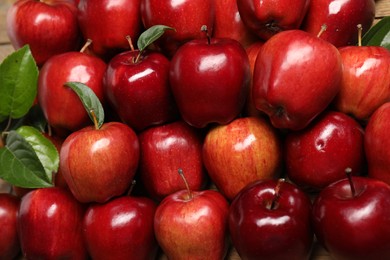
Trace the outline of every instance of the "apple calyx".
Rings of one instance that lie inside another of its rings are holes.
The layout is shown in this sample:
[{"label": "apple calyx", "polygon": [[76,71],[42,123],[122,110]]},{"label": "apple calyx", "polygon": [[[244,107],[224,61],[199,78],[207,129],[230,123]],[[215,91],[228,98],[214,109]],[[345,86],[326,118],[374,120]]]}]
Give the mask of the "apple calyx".
[{"label": "apple calyx", "polygon": [[88,47],[92,44],[92,40],[91,39],[87,39],[86,43],[84,44],[80,50],[80,53],[84,53]]},{"label": "apple calyx", "polygon": [[280,197],[280,190],[283,182],[284,184],[285,180],[284,178],[279,178],[281,179],[278,179],[277,183],[274,189],[274,196],[271,202],[267,204],[267,208],[270,210],[274,210],[277,209],[279,204],[278,204]]},{"label": "apple calyx", "polygon": [[356,191],[355,186],[352,179],[352,169],[348,167],[348,168],[345,169],[345,172],[347,176],[347,178],[349,182],[351,190],[352,198],[355,198],[356,196]]},{"label": "apple calyx", "polygon": [[271,32],[275,34],[276,33],[283,31],[281,27],[278,26],[278,22],[274,20],[271,20],[265,24],[266,29]]},{"label": "apple calyx", "polygon": [[184,175],[184,173],[182,169],[180,168],[179,167],[178,172],[179,174],[183,180],[185,184],[187,191],[188,192],[186,198],[185,196],[185,200],[192,200],[193,196],[193,195],[190,188],[188,183]]},{"label": "apple calyx", "polygon": [[205,33],[207,38],[208,44],[209,46],[211,43],[211,39],[208,29],[207,25],[202,25],[201,28],[201,32],[204,32]]},{"label": "apple calyx", "polygon": [[320,38],[323,33],[327,30],[327,25],[325,24],[324,23],[321,27],[321,28],[318,34],[317,33],[317,38]]}]

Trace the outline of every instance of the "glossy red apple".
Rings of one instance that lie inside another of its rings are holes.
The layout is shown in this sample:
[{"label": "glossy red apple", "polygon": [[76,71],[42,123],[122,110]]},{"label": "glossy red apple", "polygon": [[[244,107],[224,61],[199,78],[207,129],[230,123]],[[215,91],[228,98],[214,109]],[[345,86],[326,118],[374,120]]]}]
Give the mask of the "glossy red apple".
[{"label": "glossy red apple", "polygon": [[85,239],[89,254],[93,259],[109,260],[134,259],[144,260],[151,259],[156,259],[158,245],[154,233],[154,216],[157,205],[151,199],[144,197],[139,197],[121,196],[103,204],[94,204],[90,205],[85,214],[83,225],[83,230]]},{"label": "glossy red apple", "polygon": [[183,181],[177,173],[178,169],[182,169],[185,173],[187,181],[191,190],[200,190],[205,186],[207,178],[202,159],[202,153],[203,139],[200,133],[194,128],[182,121],[179,121],[149,128],[139,134],[140,147],[141,153],[139,167],[139,173],[144,186],[150,196],[157,200],[161,200],[168,195],[185,188]]},{"label": "glossy red apple", "polygon": [[170,57],[175,53],[179,46],[193,39],[204,38],[204,34],[201,31],[201,26],[206,25],[209,29],[211,35],[215,16],[214,0],[191,0],[171,1],[149,0],[141,0],[141,6],[140,6],[142,21],[145,28],[149,28],[155,25],[164,25],[169,26],[175,29],[175,31],[167,31],[156,44],[158,46]]},{"label": "glossy red apple", "polygon": [[23,256],[26,259],[87,259],[87,253],[82,234],[82,222],[84,211],[83,206],[67,191],[61,188],[54,187],[52,188],[45,188],[33,190],[24,196],[21,201],[18,218],[18,230]]},{"label": "glossy red apple", "polygon": [[68,82],[78,82],[83,83],[93,90],[96,95],[103,104],[105,103],[103,84],[103,77],[106,70],[107,66],[101,59],[81,52],[68,52],[63,54],[57,55],[49,59],[44,65],[40,71],[38,83],[38,100],[44,115],[50,126],[54,127],[60,133],[66,135],[83,127],[89,124],[90,120],[84,107],[76,93],[70,88],[64,85]]},{"label": "glossy red apple", "polygon": [[370,178],[364,177],[352,177],[350,181],[344,179],[332,184],[324,189],[317,197],[313,205],[312,219],[316,236],[320,244],[324,246],[328,251],[331,257],[335,259],[352,259],[356,260],[371,259],[389,259],[390,255],[390,220],[388,216],[390,215],[390,186],[384,182]]},{"label": "glossy red apple", "polygon": [[365,151],[368,167],[368,174],[372,177],[384,181],[390,185],[390,152],[388,148],[390,144],[390,141],[388,137],[390,129],[390,103],[388,102],[379,107],[372,115],[365,129],[365,137],[364,141]]},{"label": "glossy red apple", "polygon": [[130,48],[125,36],[130,36],[135,43],[142,29],[142,24],[140,10],[140,4],[141,0],[123,0],[119,1],[113,0],[105,0],[101,1],[89,0],[80,0],[78,7],[78,21],[84,38],[92,40],[91,50],[96,54],[107,59],[109,59],[117,53]]},{"label": "glossy red apple", "polygon": [[237,0],[238,10],[244,24],[248,28],[259,37],[264,40],[267,40],[276,34],[282,31],[295,29],[299,28],[305,16],[309,6],[309,0],[294,0],[290,1],[282,0],[264,0],[260,1],[248,0]]},{"label": "glossy red apple", "polygon": [[314,239],[314,234],[310,223],[311,211],[311,202],[308,196],[296,186],[282,180],[269,180],[267,181],[257,181],[245,187],[235,198],[231,204],[229,212],[229,229],[233,245],[242,259],[310,259],[311,250]]},{"label": "glossy red apple", "polygon": [[243,47],[236,40],[225,38],[205,38],[193,40],[180,47],[171,60],[170,79],[171,88],[176,102],[182,117],[187,123],[198,128],[202,128],[212,123],[226,124],[230,122],[239,115],[244,107],[250,81],[250,67],[248,57]]},{"label": "glossy red apple", "polygon": [[6,193],[0,193],[0,224],[1,228],[0,245],[0,259],[15,259],[20,252],[20,246],[17,228],[17,219],[20,201],[19,197]]},{"label": "glossy red apple", "polygon": [[319,191],[335,181],[345,178],[345,168],[351,168],[353,174],[358,175],[363,173],[363,167],[365,162],[364,145],[364,131],[360,124],[352,118],[342,112],[329,111],[320,116],[304,129],[296,132],[289,132],[286,137],[284,146],[286,170],[287,176],[300,187],[309,190]]},{"label": "glossy red apple", "polygon": [[245,118],[239,118],[226,125],[221,125],[210,129],[205,138],[203,149],[203,161],[209,176],[218,189],[230,200],[231,200],[238,194],[240,190],[253,181],[273,179],[279,175],[282,161],[282,151],[279,136],[273,127],[264,119],[253,117],[247,117]]},{"label": "glossy red apple", "polygon": [[263,46],[256,60],[253,82],[252,94],[256,108],[266,113],[270,118],[273,126],[284,129],[299,130],[304,128],[318,115],[327,108],[340,89],[340,83],[342,76],[342,70],[341,57],[338,49],[328,42],[303,31],[297,30],[290,30],[279,33],[266,42]]},{"label": "glossy red apple", "polygon": [[8,10],[7,15],[7,30],[8,36],[14,48],[18,49],[27,44],[29,45],[33,56],[38,65],[42,65],[50,57],[58,54],[78,49],[80,45],[81,35],[78,25],[77,18],[77,7],[75,1],[71,0],[44,0],[40,1],[30,0],[19,0],[14,2]]},{"label": "glossy red apple", "polygon": [[60,169],[74,197],[81,202],[98,202],[103,203],[116,196],[122,195],[130,186],[138,166],[139,156],[139,144],[138,137],[132,129],[123,123],[115,122],[109,122],[102,125],[100,129],[96,129],[93,125],[74,132],[66,138],[61,148],[60,155]]},{"label": "glossy red apple", "polygon": [[307,14],[302,26],[302,29],[314,35],[317,35],[324,23],[327,27],[326,31],[320,37],[338,47],[357,44],[358,40],[356,26],[362,24],[365,33],[371,26],[375,17],[375,0],[311,0]]}]

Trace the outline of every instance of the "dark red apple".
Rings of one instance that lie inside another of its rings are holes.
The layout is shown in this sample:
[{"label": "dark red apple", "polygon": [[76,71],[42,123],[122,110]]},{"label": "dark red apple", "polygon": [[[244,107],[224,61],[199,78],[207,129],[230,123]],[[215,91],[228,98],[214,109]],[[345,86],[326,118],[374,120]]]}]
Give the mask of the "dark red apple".
[{"label": "dark red apple", "polygon": [[21,201],[18,218],[18,230],[23,256],[26,259],[87,259],[87,253],[82,234],[82,222],[84,211],[83,206],[67,191],[61,188],[54,187],[52,188],[43,188],[34,190],[26,194]]},{"label": "dark red apple", "polygon": [[81,202],[98,202],[103,203],[116,196],[122,195],[130,186],[138,166],[139,156],[139,144],[138,137],[132,129],[123,123],[115,122],[109,122],[102,125],[100,129],[90,126],[74,132],[66,138],[61,148],[60,155],[60,169],[74,197]]},{"label": "dark red apple", "polygon": [[311,212],[311,202],[308,196],[301,190],[293,184],[280,180],[270,180],[266,181],[257,181],[245,187],[235,198],[231,204],[229,212],[229,229],[233,245],[242,259],[310,259],[311,250],[314,239],[314,233],[310,222]]},{"label": "dark red apple", "polygon": [[0,258],[5,260],[10,259],[15,259],[20,252],[20,246],[18,234],[17,229],[17,219],[20,201],[19,197],[6,193],[0,193],[0,225],[1,229],[0,244]]},{"label": "dark red apple", "polygon": [[288,177],[299,186],[307,190],[317,191],[340,179],[345,178],[344,170],[349,167],[355,175],[362,174],[365,161],[364,147],[364,131],[360,124],[352,118],[342,112],[329,111],[320,116],[304,129],[299,131],[288,133],[284,144],[286,171]]},{"label": "dark red apple", "polygon": [[157,205],[151,199],[144,197],[139,197],[121,196],[103,204],[94,204],[90,205],[85,214],[83,225],[83,231],[89,254],[93,259],[110,260],[140,259],[138,260],[156,259],[158,245],[154,233],[154,216]]},{"label": "dark red apple", "polygon": [[19,0],[14,2],[8,10],[7,15],[7,32],[10,40],[14,48],[18,49],[27,44],[29,45],[33,56],[38,65],[42,65],[50,57],[64,52],[73,51],[79,48],[81,41],[81,34],[79,30],[77,18],[77,7],[75,1],[71,0],[43,0],[39,1],[33,0]]},{"label": "dark red apple", "polygon": [[266,113],[270,118],[274,127],[295,130],[299,130],[304,128],[318,115],[326,109],[339,91],[342,74],[342,70],[341,57],[338,49],[328,42],[303,31],[297,30],[290,30],[281,32],[274,36],[265,43],[261,49],[256,61],[254,73],[252,94],[256,108]]}]

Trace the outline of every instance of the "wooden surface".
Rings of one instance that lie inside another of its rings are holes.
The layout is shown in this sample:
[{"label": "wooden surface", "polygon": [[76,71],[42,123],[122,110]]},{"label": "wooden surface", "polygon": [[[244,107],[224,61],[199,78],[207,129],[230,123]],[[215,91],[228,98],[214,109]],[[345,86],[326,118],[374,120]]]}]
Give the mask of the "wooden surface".
[{"label": "wooden surface", "polygon": [[[4,60],[5,57],[13,51],[12,47],[7,36],[6,29],[6,12],[8,8],[15,0],[0,0],[0,62]],[[376,0],[377,5],[376,16],[376,21],[385,16],[390,16],[390,0]],[[325,260],[330,258],[325,250],[318,245],[316,243],[313,249],[312,259],[319,260]],[[235,250],[231,249],[229,252],[228,259],[235,260],[239,260],[240,258]],[[0,192],[7,192],[7,187],[4,186],[0,179]],[[161,259],[166,259],[165,257],[161,257]]]}]

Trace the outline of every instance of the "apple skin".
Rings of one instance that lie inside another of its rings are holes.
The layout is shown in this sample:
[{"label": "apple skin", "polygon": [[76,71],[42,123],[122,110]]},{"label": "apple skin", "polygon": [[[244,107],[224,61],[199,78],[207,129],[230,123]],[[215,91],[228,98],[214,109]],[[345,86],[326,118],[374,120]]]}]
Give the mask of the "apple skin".
[{"label": "apple skin", "polygon": [[207,39],[196,39],[186,43],[178,49],[171,61],[170,74],[170,83],[175,100],[183,120],[189,124],[198,128],[202,128],[212,123],[225,124],[230,122],[240,114],[244,107],[251,78],[249,60],[244,48],[236,40],[225,38],[211,38],[209,44]]},{"label": "apple skin", "polygon": [[122,195],[129,187],[137,169],[140,154],[138,137],[132,129],[123,123],[117,122],[104,123],[101,128],[97,130],[92,126],[86,127],[80,130],[74,132],[66,138],[61,148],[60,155],[60,169],[74,197],[81,202],[96,202],[103,203],[116,196]]},{"label": "apple skin", "polygon": [[92,52],[105,59],[108,60],[114,55],[126,49],[129,49],[129,44],[125,36],[130,36],[133,42],[136,42],[142,29],[142,25],[140,9],[140,4],[141,0],[123,0],[119,1],[113,0],[105,0],[101,1],[89,0],[80,0],[78,7],[78,20],[81,31],[85,39],[91,39],[92,43],[91,48]]},{"label": "apple skin", "polygon": [[209,31],[210,35],[212,35],[215,16],[215,11],[214,0],[192,0],[172,1],[150,0],[141,0],[140,10],[143,24],[146,29],[158,24],[169,26],[175,29],[175,31],[166,31],[155,44],[169,57],[172,57],[179,47],[190,40],[204,38],[204,33],[200,31],[202,26],[206,25]]},{"label": "apple skin", "polygon": [[77,8],[74,0],[45,0],[41,1],[29,0],[19,0],[14,2],[8,10],[7,15],[7,33],[13,47],[17,50],[27,44],[29,45],[33,56],[37,64],[40,66],[50,57],[64,52],[73,51],[79,48],[81,41],[81,34],[78,26],[77,17]]},{"label": "apple skin", "polygon": [[257,58],[254,71],[252,95],[254,100],[255,107],[259,110],[265,112],[269,117],[274,127],[283,129],[298,130],[305,128],[316,116],[326,109],[339,91],[342,74],[341,56],[337,48],[325,41],[306,32],[298,30],[291,30],[278,33],[270,39],[263,45]]},{"label": "apple skin", "polygon": [[317,197],[313,204],[312,219],[314,230],[319,243],[325,247],[329,252],[330,256],[335,259],[349,259],[353,260],[374,259],[390,259],[390,220],[388,216],[390,215],[390,186],[383,182],[372,178],[353,176],[352,179],[356,192],[355,198],[352,195],[349,180],[345,179],[336,182],[323,189]]},{"label": "apple skin", "polygon": [[343,66],[343,77],[340,91],[334,101],[334,108],[344,113],[351,115],[360,121],[366,123],[374,111],[381,105],[386,102],[390,101],[390,71],[390,51],[383,47],[377,46],[347,46],[339,49],[341,55]]},{"label": "apple skin", "polygon": [[350,168],[355,176],[363,173],[363,167],[365,163],[364,142],[364,131],[360,124],[352,118],[343,113],[334,111],[327,111],[316,119],[307,127],[301,131],[289,132],[286,136],[284,145],[286,172],[288,177],[301,188],[312,191],[319,191],[335,181],[345,178],[345,169]]},{"label": "apple skin", "polygon": [[295,29],[299,29],[308,9],[310,0],[294,0],[290,1],[282,0],[268,0],[263,1],[245,0],[237,0],[238,10],[244,24],[254,33],[263,40],[267,40],[276,34],[282,31]]},{"label": "apple skin", "polygon": [[18,230],[23,256],[26,259],[87,259],[87,253],[82,233],[82,221],[84,213],[84,207],[67,191],[61,188],[56,187],[48,188],[36,189],[26,194],[21,200],[18,216]]},{"label": "apple skin", "polygon": [[282,153],[280,140],[276,131],[265,119],[253,117],[237,118],[229,124],[217,126],[211,129],[206,135],[203,147],[203,161],[209,176],[213,182],[225,197],[231,200],[238,194],[240,190],[250,183],[257,180],[262,180],[273,179],[279,176],[282,162]]},{"label": "apple skin", "polygon": [[[267,181],[257,181],[246,186],[235,198],[231,204],[229,211],[229,229],[233,245],[242,259],[309,259],[314,238],[314,233],[310,222],[312,205],[308,196],[295,185],[287,182],[278,183],[278,180],[269,180]],[[273,209],[271,205],[276,195],[279,196]],[[279,184],[279,188],[278,195],[276,193],[276,188]]]},{"label": "apple skin", "polygon": [[390,103],[386,102],[377,109],[372,115],[365,129],[365,136],[364,143],[365,151],[368,167],[368,174],[369,176],[383,181],[390,185],[390,152],[388,148],[390,144],[390,141],[388,137],[388,134],[390,130]]},{"label": "apple skin", "polygon": [[161,248],[169,260],[190,259],[224,259],[227,253],[228,247],[228,228],[227,224],[229,205],[225,198],[219,192],[214,190],[192,191],[192,197],[190,197],[187,190],[180,190],[166,197],[158,206],[155,215],[154,226],[156,238]]},{"label": "apple skin", "polygon": [[320,32],[322,26],[326,24],[327,28],[326,31],[321,34],[321,38],[331,43],[337,47],[341,47],[349,45],[353,45],[357,43],[358,39],[356,27],[360,23],[363,28],[363,35],[371,26],[375,17],[375,0],[345,0],[341,1],[337,0],[311,0],[305,19],[302,25],[303,30],[316,35]]},{"label": "apple skin", "polygon": [[51,57],[44,65],[41,69],[38,80],[38,101],[42,109],[44,115],[50,126],[56,129],[58,134],[66,136],[71,132],[81,129],[90,123],[90,119],[80,99],[77,95],[71,88],[64,85],[67,82],[74,81],[86,84],[96,95],[102,104],[105,105],[105,99],[103,85],[103,77],[106,70],[107,66],[101,59],[81,52],[68,52]]},{"label": "apple skin", "polygon": [[139,167],[139,173],[144,186],[150,196],[154,199],[160,201],[168,195],[185,188],[183,181],[177,171],[182,168],[188,183],[191,190],[199,190],[203,189],[207,181],[206,172],[203,165],[202,154],[203,138],[198,130],[181,121],[171,123],[149,128],[142,132],[138,135],[140,144],[141,153]]},{"label": "apple skin", "polygon": [[5,260],[10,259],[15,259],[20,252],[20,246],[17,228],[17,221],[20,199],[14,195],[6,193],[0,193],[0,224],[1,228],[0,245],[0,258]]},{"label": "apple skin", "polygon": [[143,54],[138,62],[134,62],[140,51],[128,51],[119,54],[110,60],[104,79],[104,87],[106,95],[113,108],[124,122],[131,126],[135,131],[140,131],[148,127],[173,121],[179,118],[179,113],[174,101],[173,95],[170,88],[169,81],[169,74],[170,62],[163,54],[156,52],[151,52]]},{"label": "apple skin", "polygon": [[119,260],[132,259],[137,260],[156,259],[158,245],[154,233],[154,217],[157,204],[150,199],[145,197],[138,197],[122,196],[109,201],[103,204],[93,204],[89,206],[85,214],[83,224],[83,231],[89,254],[94,260]]}]

